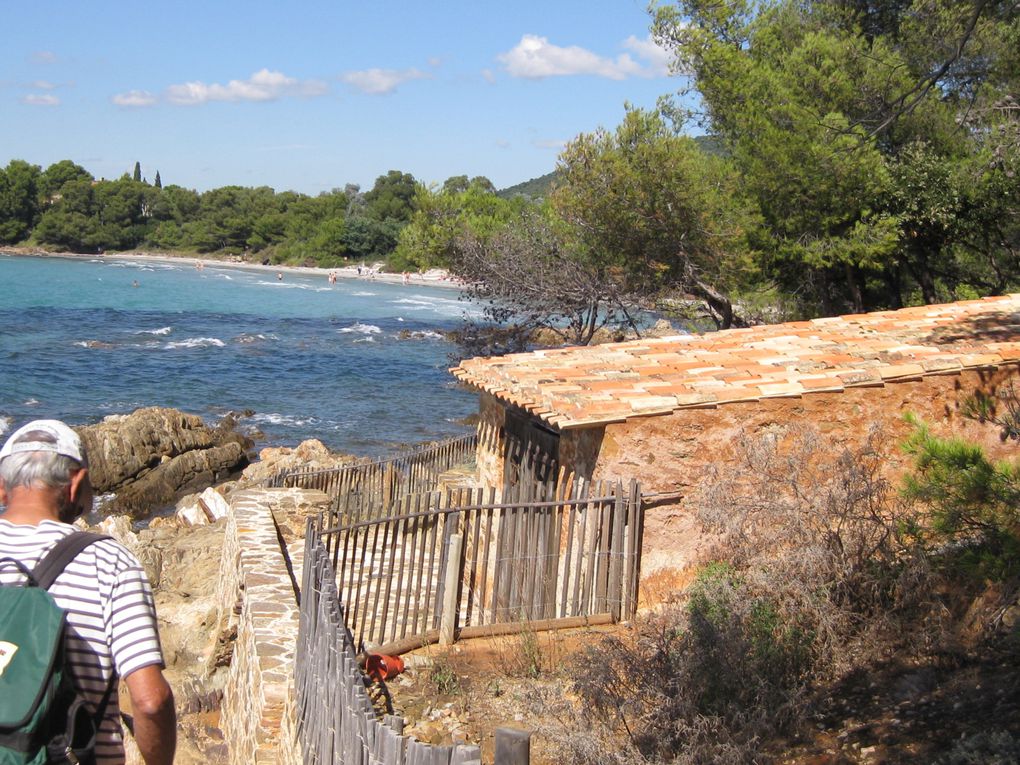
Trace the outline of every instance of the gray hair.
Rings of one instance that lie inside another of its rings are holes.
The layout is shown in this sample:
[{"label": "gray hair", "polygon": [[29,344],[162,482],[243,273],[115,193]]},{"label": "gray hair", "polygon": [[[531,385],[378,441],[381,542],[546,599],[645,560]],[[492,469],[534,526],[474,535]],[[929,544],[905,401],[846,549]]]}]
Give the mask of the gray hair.
[{"label": "gray hair", "polygon": [[[40,451],[13,453],[0,461],[0,479],[8,491],[16,487],[35,488],[41,487],[62,489],[71,483],[71,473],[86,466],[71,458],[54,452]],[[31,440],[47,442],[52,440],[49,434],[41,431],[33,431],[18,437],[18,442]]]}]

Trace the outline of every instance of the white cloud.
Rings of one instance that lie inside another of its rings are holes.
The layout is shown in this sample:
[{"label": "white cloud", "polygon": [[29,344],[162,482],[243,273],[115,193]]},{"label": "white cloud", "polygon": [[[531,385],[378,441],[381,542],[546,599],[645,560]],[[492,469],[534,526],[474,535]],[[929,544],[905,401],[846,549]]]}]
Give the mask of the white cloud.
[{"label": "white cloud", "polygon": [[339,77],[342,81],[362,92],[375,95],[389,93],[393,91],[401,84],[408,81],[431,78],[431,75],[414,68],[398,70],[373,68],[366,70],[347,72]]},{"label": "white cloud", "polygon": [[634,60],[630,53],[623,53],[613,58],[601,56],[580,46],[562,47],[549,42],[548,38],[525,33],[514,49],[496,56],[511,76],[529,79],[540,79],[557,76],[592,75],[620,81],[631,77],[656,77],[668,75],[670,55],[654,43],[650,36],[643,41],[631,35],[622,44],[645,63]]},{"label": "white cloud", "polygon": [[51,51],[47,51],[46,50],[33,52],[31,55],[31,62],[39,64],[49,64],[56,63],[58,59],[57,55]]},{"label": "white cloud", "polygon": [[133,90],[128,92],[114,95],[111,100],[115,104],[119,106],[130,107],[146,107],[155,104],[157,100],[156,96],[147,91],[141,90]]},{"label": "white cloud", "polygon": [[25,104],[35,106],[56,106],[60,104],[60,100],[58,97],[48,94],[29,94],[22,97],[21,101]]},{"label": "white cloud", "polygon": [[670,65],[673,57],[669,52],[656,44],[651,35],[642,40],[632,35],[623,42],[624,47],[630,50],[647,63],[646,71],[648,76],[668,76],[670,72]]},{"label": "white cloud", "polygon": [[496,81],[496,77],[492,70],[488,68],[484,68],[481,72],[482,78],[488,83],[492,84]]},{"label": "white cloud", "polygon": [[213,83],[209,84],[198,81],[169,86],[166,91],[166,99],[172,103],[180,105],[196,105],[216,101],[234,102],[239,101],[266,102],[289,96],[318,96],[324,94],[328,88],[324,82],[313,80],[301,81],[278,72],[262,69],[246,80],[232,80],[225,84]]},{"label": "white cloud", "polygon": [[567,143],[566,141],[557,139],[536,139],[531,142],[535,147],[543,149],[553,149],[559,151],[565,148]]},{"label": "white cloud", "polygon": [[526,33],[512,50],[497,57],[511,76],[532,79],[540,79],[553,76],[592,75],[618,80],[641,74],[641,66],[634,61],[629,54],[622,54],[615,59],[605,58],[578,46],[562,47],[550,43],[547,38]]},{"label": "white cloud", "polygon": [[48,81],[42,80],[38,80],[31,83],[31,87],[40,90],[51,90],[55,89],[60,86],[55,84]]}]

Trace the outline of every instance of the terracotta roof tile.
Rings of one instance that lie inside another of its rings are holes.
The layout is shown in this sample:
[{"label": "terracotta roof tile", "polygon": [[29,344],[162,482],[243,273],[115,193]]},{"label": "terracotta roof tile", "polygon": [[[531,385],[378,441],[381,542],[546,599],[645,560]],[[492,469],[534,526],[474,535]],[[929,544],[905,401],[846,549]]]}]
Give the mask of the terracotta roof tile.
[{"label": "terracotta roof tile", "polygon": [[667,413],[679,408],[715,406],[770,397],[841,391],[848,387],[872,386],[929,375],[1020,362],[1020,294],[947,304],[826,318],[718,332],[704,335],[681,335],[598,346],[548,349],[496,358],[470,358],[451,371],[459,380],[531,412],[553,426],[566,429]]}]

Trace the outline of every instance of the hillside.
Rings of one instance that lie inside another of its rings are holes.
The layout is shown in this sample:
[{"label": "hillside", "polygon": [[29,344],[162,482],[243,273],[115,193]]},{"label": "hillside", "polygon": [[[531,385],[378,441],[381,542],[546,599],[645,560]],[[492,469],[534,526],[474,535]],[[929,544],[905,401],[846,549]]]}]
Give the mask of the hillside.
[{"label": "hillside", "polygon": [[[549,194],[558,177],[558,172],[554,170],[546,174],[497,191],[498,196],[505,199],[509,199],[519,195],[534,200],[542,199]],[[694,136],[695,143],[707,154],[718,156],[724,155],[726,151],[718,137],[710,135]]]},{"label": "hillside", "polygon": [[523,196],[533,200],[542,199],[549,193],[557,176],[556,170],[536,178],[531,179],[507,188],[497,191],[498,196],[505,199],[509,199],[518,196]]}]

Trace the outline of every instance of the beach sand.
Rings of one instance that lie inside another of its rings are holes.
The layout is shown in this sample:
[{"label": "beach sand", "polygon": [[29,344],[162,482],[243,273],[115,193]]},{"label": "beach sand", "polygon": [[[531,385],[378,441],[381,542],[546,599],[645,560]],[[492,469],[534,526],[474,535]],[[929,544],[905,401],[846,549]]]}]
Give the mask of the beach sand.
[{"label": "beach sand", "polygon": [[1,247],[0,253],[26,256],[114,260],[166,262],[189,265],[193,267],[208,266],[234,268],[286,275],[291,274],[320,277],[324,281],[328,281],[329,273],[335,273],[338,279],[349,279],[369,282],[374,281],[396,284],[421,285],[461,289],[463,285],[443,269],[432,269],[423,273],[408,273],[406,278],[400,273],[385,273],[379,270],[381,263],[366,264],[359,275],[357,266],[330,268],[253,263],[249,262],[208,257],[176,255],[143,251],[111,252],[95,254],[58,253],[24,247]]}]

